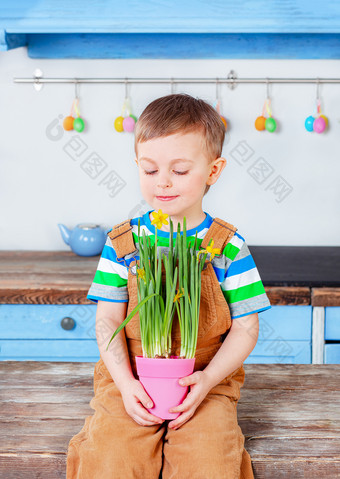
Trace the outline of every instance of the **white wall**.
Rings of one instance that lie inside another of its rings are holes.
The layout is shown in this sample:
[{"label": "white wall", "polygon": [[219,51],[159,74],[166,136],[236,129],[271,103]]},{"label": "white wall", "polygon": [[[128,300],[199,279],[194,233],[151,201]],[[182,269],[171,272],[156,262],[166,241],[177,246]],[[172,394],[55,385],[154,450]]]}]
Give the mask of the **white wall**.
[{"label": "white wall", "polygon": [[[0,53],[0,129],[1,133],[0,188],[0,250],[68,250],[59,233],[57,223],[64,223],[70,228],[82,222],[96,222],[107,228],[130,217],[142,214],[151,208],[141,197],[134,155],[132,134],[116,132],[113,127],[114,118],[120,115],[124,97],[124,84],[83,84],[79,86],[81,114],[88,124],[87,130],[79,135],[87,150],[75,161],[66,152],[76,132],[64,132],[56,127],[70,111],[75,87],[71,84],[45,84],[40,92],[35,91],[32,84],[15,84],[12,77],[31,77],[36,68],[41,68],[45,77],[226,77],[232,68],[241,77],[340,77],[340,61],[320,60],[88,60],[44,60],[27,58],[26,47]],[[340,161],[340,84],[325,84],[320,87],[323,110],[330,120],[330,130],[325,134],[307,133],[304,128],[304,118],[315,113],[315,84],[276,84],[270,86],[273,114],[280,124],[278,131],[272,134],[254,130],[254,119],[261,114],[265,95],[265,84],[239,84],[233,92],[226,84],[220,86],[222,113],[231,121],[231,128],[226,138],[223,154],[227,160],[227,165],[218,181],[204,198],[203,209],[235,225],[250,245],[340,245],[340,190],[339,185]],[[156,98],[170,93],[170,84],[132,84],[129,88],[134,114],[139,116],[147,104]],[[204,99],[212,104],[215,99],[215,84],[183,84],[174,86],[174,93],[185,92]],[[80,164],[91,154],[98,154],[107,167],[93,179]],[[127,185],[113,196],[105,183],[105,176],[114,170]],[[281,196],[272,186],[278,176],[288,185],[287,196]],[[241,161],[241,152],[245,152],[254,151],[248,161]],[[271,173],[268,177],[259,174],[259,170]],[[259,165],[266,164],[265,170],[255,169]]]}]

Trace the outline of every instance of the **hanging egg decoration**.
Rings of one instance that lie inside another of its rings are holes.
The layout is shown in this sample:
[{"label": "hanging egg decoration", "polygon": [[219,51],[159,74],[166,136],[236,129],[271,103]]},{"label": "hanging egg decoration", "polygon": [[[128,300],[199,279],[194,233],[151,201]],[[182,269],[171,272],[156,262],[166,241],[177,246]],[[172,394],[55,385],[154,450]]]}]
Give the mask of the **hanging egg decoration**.
[{"label": "hanging egg decoration", "polygon": [[326,127],[327,129],[328,125],[328,119],[325,115],[321,114],[320,117],[324,119]]},{"label": "hanging egg decoration", "polygon": [[[79,106],[78,108],[79,102],[77,96],[73,102],[71,109],[71,114],[64,119],[63,123],[63,127],[65,131],[69,131],[74,130],[78,132],[82,132],[85,128],[85,124],[84,120],[80,117]],[[73,113],[74,111],[76,115],[74,118]]]},{"label": "hanging egg decoration", "polygon": [[312,132],[313,131],[313,127],[315,118],[312,116],[310,116],[306,118],[305,123],[305,128],[308,132]]},{"label": "hanging egg decoration", "polygon": [[84,130],[85,124],[83,119],[79,117],[78,117],[74,119],[73,125],[73,129],[77,131],[78,132],[82,132]]},{"label": "hanging egg decoration", "polygon": [[260,116],[256,118],[255,122],[255,126],[256,130],[261,131],[265,129],[265,125],[266,119],[264,116]]},{"label": "hanging egg decoration", "polygon": [[124,118],[121,116],[120,116],[116,118],[114,122],[114,126],[117,132],[121,132],[124,131],[123,126],[123,122]]},{"label": "hanging egg decoration", "polygon": [[133,132],[134,130],[135,125],[135,121],[131,116],[127,116],[129,117],[124,118],[122,126],[123,126],[124,131],[129,132]]},{"label": "hanging egg decoration", "polygon": [[65,131],[69,131],[73,130],[73,126],[74,118],[73,116],[66,116],[63,122],[63,127]]},{"label": "hanging egg decoration", "polygon": [[324,131],[326,127],[326,123],[324,119],[320,116],[314,120],[313,129],[316,133],[321,133]]},{"label": "hanging egg decoration", "polygon": [[226,118],[224,116],[220,115],[220,117],[225,127],[225,131],[226,129],[227,131],[228,125]]},{"label": "hanging egg decoration", "polygon": [[274,132],[275,131],[277,126],[276,123],[275,119],[271,117],[270,117],[266,119],[265,124],[265,129],[270,132]]},{"label": "hanging egg decoration", "polygon": [[114,127],[117,132],[127,132],[132,133],[134,130],[137,119],[132,113],[131,105],[130,104],[130,100],[128,96],[126,96],[123,105],[122,110],[122,114],[115,119],[114,123]]},{"label": "hanging egg decoration", "polygon": [[317,98],[316,102],[317,108],[316,107],[317,113],[316,117],[310,116],[306,118],[305,123],[305,129],[309,132],[315,132],[319,134],[324,132],[328,126],[329,122],[327,117],[321,113],[321,103],[319,97],[319,92],[317,89]]},{"label": "hanging egg decoration", "polygon": [[[256,118],[255,123],[255,129],[258,131],[262,131],[266,130],[271,133],[275,131],[277,127],[277,124],[275,120],[272,116],[272,112],[270,104],[270,99],[271,98],[267,97],[264,103],[262,114],[262,115]],[[265,115],[265,111],[267,112],[268,116],[267,118]]]}]

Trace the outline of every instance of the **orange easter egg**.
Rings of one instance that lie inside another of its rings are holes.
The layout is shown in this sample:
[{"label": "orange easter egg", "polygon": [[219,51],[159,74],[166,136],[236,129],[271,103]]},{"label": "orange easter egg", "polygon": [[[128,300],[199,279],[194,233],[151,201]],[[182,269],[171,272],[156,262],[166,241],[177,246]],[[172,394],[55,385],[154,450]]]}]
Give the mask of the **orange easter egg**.
[{"label": "orange easter egg", "polygon": [[223,123],[224,123],[225,129],[227,129],[227,122],[225,117],[221,115],[220,116],[220,117]]},{"label": "orange easter egg", "polygon": [[66,116],[63,122],[63,126],[64,130],[68,131],[73,130],[73,126],[74,118],[71,116]]},{"label": "orange easter egg", "polygon": [[263,116],[259,116],[255,121],[255,126],[256,130],[261,131],[263,131],[265,128],[265,124],[266,118]]}]

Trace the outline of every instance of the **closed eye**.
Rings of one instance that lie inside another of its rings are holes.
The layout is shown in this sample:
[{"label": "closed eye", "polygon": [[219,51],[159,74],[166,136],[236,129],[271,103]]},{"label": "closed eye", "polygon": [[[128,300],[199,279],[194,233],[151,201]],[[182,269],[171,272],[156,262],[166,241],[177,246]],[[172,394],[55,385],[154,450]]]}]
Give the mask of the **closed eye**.
[{"label": "closed eye", "polygon": [[[180,175],[184,175],[188,173],[188,171],[181,172],[177,171],[174,171],[175,174]],[[158,171],[151,171],[149,172],[144,170],[144,174],[148,175],[152,175]]]}]

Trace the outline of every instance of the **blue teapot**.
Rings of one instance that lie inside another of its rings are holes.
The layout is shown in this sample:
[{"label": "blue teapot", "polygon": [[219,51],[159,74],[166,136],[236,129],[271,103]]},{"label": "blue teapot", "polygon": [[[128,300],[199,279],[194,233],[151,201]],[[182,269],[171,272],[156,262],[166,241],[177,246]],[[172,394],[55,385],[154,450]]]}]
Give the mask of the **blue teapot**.
[{"label": "blue teapot", "polygon": [[106,241],[107,232],[111,230],[104,231],[99,225],[87,223],[89,224],[82,223],[84,224],[78,224],[72,231],[62,224],[58,224],[59,229],[63,239],[66,244],[69,245],[74,253],[81,256],[95,256],[101,254]]}]

